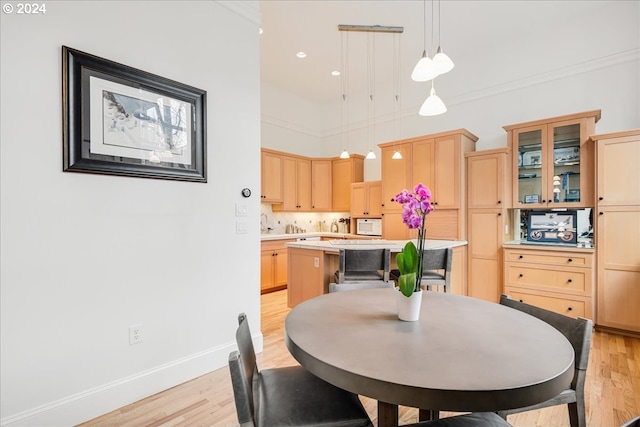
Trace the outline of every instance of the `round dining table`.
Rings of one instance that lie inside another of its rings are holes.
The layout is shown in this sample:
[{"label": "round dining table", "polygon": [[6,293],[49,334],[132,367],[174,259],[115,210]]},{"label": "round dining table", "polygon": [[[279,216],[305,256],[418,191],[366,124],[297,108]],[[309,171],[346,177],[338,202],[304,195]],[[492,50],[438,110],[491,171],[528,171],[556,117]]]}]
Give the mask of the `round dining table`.
[{"label": "round dining table", "polygon": [[398,320],[396,305],[396,288],[345,291],[326,294],[306,301],[294,307],[285,320],[285,343],[292,356],[310,372],[330,383],[354,393],[378,400],[378,426],[398,426],[398,404],[431,411],[484,412],[524,407],[548,400],[569,387],[574,373],[574,351],[568,340],[555,328],[532,316],[506,306],[468,297],[437,292],[423,292],[420,319],[414,323]]}]

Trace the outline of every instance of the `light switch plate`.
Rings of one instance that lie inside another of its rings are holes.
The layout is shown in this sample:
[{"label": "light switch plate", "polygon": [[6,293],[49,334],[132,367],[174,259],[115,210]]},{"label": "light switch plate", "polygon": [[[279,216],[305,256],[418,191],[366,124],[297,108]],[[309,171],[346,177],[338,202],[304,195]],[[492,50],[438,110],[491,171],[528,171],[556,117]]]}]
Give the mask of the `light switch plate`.
[{"label": "light switch plate", "polygon": [[236,203],[235,208],[235,213],[236,217],[242,217],[247,216],[247,209],[248,211],[247,205],[243,204]]},{"label": "light switch plate", "polygon": [[236,224],[236,234],[247,234],[248,232],[248,226],[246,222],[242,221],[237,221]]}]

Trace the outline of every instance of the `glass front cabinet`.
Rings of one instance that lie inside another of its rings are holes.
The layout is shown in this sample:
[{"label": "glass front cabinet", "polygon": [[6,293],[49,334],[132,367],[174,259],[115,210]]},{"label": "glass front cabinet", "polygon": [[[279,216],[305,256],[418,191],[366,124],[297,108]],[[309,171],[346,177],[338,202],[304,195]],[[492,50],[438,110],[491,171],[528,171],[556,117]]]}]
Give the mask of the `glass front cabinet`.
[{"label": "glass front cabinet", "polygon": [[577,208],[594,206],[594,146],[588,143],[589,136],[595,133],[595,124],[600,118],[600,110],[505,126],[508,136],[508,144],[511,149],[513,177],[513,207],[526,209],[555,208]]}]

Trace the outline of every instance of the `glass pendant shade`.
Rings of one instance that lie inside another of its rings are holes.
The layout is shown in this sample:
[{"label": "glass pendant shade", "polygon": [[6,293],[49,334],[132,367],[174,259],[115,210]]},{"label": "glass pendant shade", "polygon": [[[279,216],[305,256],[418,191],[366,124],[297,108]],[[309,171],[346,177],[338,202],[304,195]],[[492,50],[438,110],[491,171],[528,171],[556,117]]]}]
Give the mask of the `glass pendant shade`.
[{"label": "glass pendant shade", "polygon": [[443,52],[439,45],[437,52],[432,61],[434,67],[437,71],[439,75],[446,73],[450,71],[454,68],[454,64],[452,60]]},{"label": "glass pendant shade", "polygon": [[375,153],[371,150],[370,150],[365,157],[365,159],[376,159],[376,157]]},{"label": "glass pendant shade", "polygon": [[424,116],[432,116],[439,115],[444,113],[448,110],[445,105],[441,99],[437,96],[435,90],[432,85],[429,97],[425,101],[421,107],[419,111],[419,115]]},{"label": "glass pendant shade", "polygon": [[402,155],[399,150],[398,152],[397,150],[395,151],[394,152],[392,156],[392,159],[402,159]]},{"label": "glass pendant shade", "polygon": [[349,159],[350,157],[350,156],[346,149],[345,150],[344,149],[340,155],[340,158],[343,159]]},{"label": "glass pendant shade", "polygon": [[432,60],[427,56],[426,51],[423,51],[422,57],[415,66],[413,71],[411,75],[412,80],[419,82],[422,82],[430,80],[436,77],[438,73]]}]

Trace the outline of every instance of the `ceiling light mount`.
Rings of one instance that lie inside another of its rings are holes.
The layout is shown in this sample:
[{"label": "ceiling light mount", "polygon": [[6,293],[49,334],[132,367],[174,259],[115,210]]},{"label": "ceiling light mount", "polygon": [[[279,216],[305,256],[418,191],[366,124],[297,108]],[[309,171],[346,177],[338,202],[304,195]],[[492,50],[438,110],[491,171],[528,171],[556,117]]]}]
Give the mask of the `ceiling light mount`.
[{"label": "ceiling light mount", "polygon": [[339,24],[338,27],[338,31],[344,31],[367,32],[372,32],[395,33],[403,33],[405,27],[391,26],[369,25],[347,25]]}]

